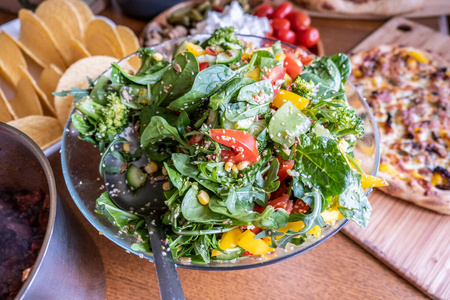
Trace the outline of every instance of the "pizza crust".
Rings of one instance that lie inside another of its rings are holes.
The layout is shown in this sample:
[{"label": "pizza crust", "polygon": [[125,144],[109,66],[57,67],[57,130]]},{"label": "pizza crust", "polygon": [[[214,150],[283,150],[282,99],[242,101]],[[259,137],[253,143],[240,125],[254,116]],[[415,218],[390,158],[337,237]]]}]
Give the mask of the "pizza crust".
[{"label": "pizza crust", "polygon": [[404,13],[411,11],[420,9],[425,1],[423,0],[347,0],[293,0],[306,9],[327,12],[333,12],[347,14],[367,14],[383,16],[391,16]]},{"label": "pizza crust", "polygon": [[377,176],[384,178],[389,182],[389,186],[377,188],[390,195],[406,201],[442,214],[446,214],[450,215],[450,191],[441,190],[433,187],[429,193],[425,195],[426,190],[415,181],[411,181],[411,184],[404,180],[394,177],[389,174],[382,172],[378,172]]}]

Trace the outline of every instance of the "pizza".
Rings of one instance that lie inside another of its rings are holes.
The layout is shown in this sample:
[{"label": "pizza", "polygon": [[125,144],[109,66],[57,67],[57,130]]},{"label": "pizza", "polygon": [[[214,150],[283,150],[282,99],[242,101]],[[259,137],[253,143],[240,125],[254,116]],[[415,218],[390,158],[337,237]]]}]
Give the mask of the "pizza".
[{"label": "pizza", "polygon": [[422,7],[424,0],[344,0],[295,0],[295,2],[306,9],[327,12],[350,14],[367,14],[385,16],[390,16],[404,13],[418,9]]},{"label": "pizza", "polygon": [[409,47],[382,45],[371,50],[358,53],[351,57],[353,68],[351,80],[370,106],[378,126],[381,143],[381,157],[379,171],[379,176],[386,178],[389,183],[389,187],[381,187],[382,190],[394,196],[441,213],[450,214],[450,162],[449,158],[450,148],[450,73],[444,62],[432,53]]}]

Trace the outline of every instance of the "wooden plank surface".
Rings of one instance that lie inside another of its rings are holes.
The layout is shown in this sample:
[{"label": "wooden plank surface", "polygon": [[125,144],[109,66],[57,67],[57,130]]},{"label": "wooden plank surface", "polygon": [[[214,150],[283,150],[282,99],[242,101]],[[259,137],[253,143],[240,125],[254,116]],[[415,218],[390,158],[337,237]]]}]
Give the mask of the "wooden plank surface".
[{"label": "wooden plank surface", "polygon": [[[371,220],[367,228],[363,229],[354,224],[350,224],[344,227],[343,232],[424,292],[433,297],[441,299],[450,299],[450,216],[444,216],[397,199],[378,191],[374,191],[370,197],[373,208]],[[352,52],[357,52],[369,49],[381,44],[402,44],[432,51],[443,57],[446,61],[450,62],[450,52],[448,48],[450,44],[450,37],[434,31],[429,28],[402,18],[395,18],[385,24],[356,47]],[[405,29],[409,31],[400,30],[399,27]]]},{"label": "wooden plank surface", "polygon": [[[422,8],[414,11],[408,12],[402,15],[402,17],[413,18],[420,18],[437,16],[442,15],[450,15],[450,0],[425,0]],[[305,10],[310,16],[323,18],[344,19],[371,20],[382,20],[390,18],[392,16],[385,16],[370,14],[350,14],[331,12],[324,12],[308,10]]]}]

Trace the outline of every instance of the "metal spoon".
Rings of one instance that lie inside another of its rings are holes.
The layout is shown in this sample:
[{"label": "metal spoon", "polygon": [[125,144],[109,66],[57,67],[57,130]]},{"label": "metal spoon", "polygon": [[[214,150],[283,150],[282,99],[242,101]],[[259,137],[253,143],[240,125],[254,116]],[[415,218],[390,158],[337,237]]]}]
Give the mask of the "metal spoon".
[{"label": "metal spoon", "polygon": [[[164,196],[162,186],[162,182],[152,183],[148,180],[143,186],[135,191],[131,191],[126,182],[125,173],[115,172],[105,172],[104,177],[106,184],[106,188],[112,200],[119,208],[136,213],[144,218],[147,224],[154,260],[160,291],[161,299],[185,299],[176,268],[168,243],[162,242],[166,240],[160,220],[161,214],[168,209],[164,202]],[[107,154],[105,161],[105,165],[112,166],[121,167],[122,162],[111,154]],[[133,162],[138,167],[146,164],[148,160],[144,155],[139,161]],[[122,147],[122,143],[117,143],[116,146]]]}]

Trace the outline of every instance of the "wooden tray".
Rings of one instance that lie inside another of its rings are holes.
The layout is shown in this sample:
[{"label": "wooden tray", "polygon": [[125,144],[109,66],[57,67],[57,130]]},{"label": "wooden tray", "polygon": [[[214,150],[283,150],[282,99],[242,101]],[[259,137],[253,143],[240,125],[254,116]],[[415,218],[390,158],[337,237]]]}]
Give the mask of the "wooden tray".
[{"label": "wooden tray", "polygon": [[[370,201],[373,207],[372,217],[367,228],[363,229],[351,222],[343,229],[344,233],[386,264],[403,277],[431,297],[442,299],[450,299],[450,216],[441,215],[416,206],[405,201],[394,198],[377,190],[370,195]],[[394,18],[385,24],[355,48],[352,52],[357,52],[369,49],[381,44],[401,44],[433,51],[450,63],[450,53],[448,49],[450,42],[450,37],[432,30],[426,27],[402,18]]]},{"label": "wooden tray", "polygon": [[[426,0],[422,8],[418,10],[412,11],[401,15],[401,17],[412,18],[421,18],[438,16],[443,15],[450,15],[450,0]],[[313,17],[343,19],[376,20],[383,20],[393,17],[390,15],[385,15],[363,14],[349,14],[333,12],[323,12],[304,9],[297,5],[299,7]]]},{"label": "wooden tray", "polygon": [[[148,23],[156,23],[163,27],[168,25],[167,18],[172,12],[180,8],[193,6],[201,1],[193,0],[195,1],[190,1],[182,2],[162,12]],[[310,49],[313,53],[319,56],[323,56],[325,54],[324,45],[320,39],[316,46]],[[269,0],[262,1],[254,0],[256,1],[250,1],[253,7],[253,2],[255,7],[262,3],[268,3],[272,5],[276,5],[277,1],[273,1]],[[140,44],[143,45],[143,37],[144,37],[147,25],[141,33],[140,38]]]}]

